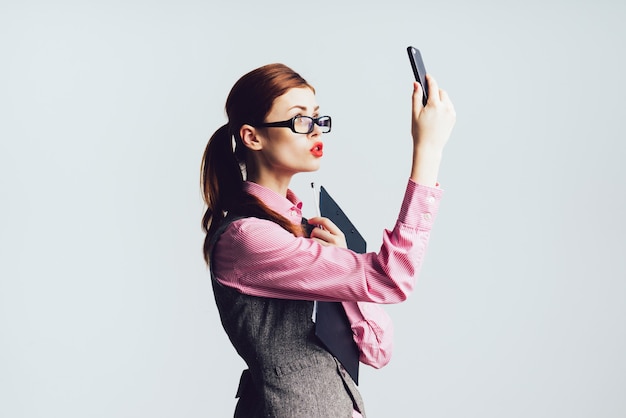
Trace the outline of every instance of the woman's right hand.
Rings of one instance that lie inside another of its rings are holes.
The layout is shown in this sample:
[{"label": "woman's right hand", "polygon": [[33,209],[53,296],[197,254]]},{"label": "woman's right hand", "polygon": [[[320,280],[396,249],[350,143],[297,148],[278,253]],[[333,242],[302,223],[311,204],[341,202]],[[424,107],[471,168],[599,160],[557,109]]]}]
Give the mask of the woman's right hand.
[{"label": "woman's right hand", "polygon": [[329,218],[321,217],[313,217],[308,220],[308,224],[317,226],[310,232],[310,238],[315,240],[325,246],[335,246],[343,248],[348,248],[345,236],[341,230]]},{"label": "woman's right hand", "polygon": [[434,186],[437,182],[438,171],[442,153],[454,126],[456,118],[454,107],[446,92],[438,87],[436,80],[428,73],[426,77],[429,89],[429,97],[425,107],[422,103],[422,86],[414,81],[412,100],[412,134],[414,147],[413,152],[413,165],[411,173],[411,179],[423,185]]}]

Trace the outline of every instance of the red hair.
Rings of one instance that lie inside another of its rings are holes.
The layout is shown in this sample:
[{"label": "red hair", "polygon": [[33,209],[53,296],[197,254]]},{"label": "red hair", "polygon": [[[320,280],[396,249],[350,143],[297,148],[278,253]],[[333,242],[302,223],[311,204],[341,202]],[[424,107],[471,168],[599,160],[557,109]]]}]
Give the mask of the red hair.
[{"label": "red hair", "polygon": [[211,137],[204,152],[201,165],[201,190],[207,208],[202,220],[202,227],[206,234],[203,250],[205,262],[209,263],[211,238],[227,212],[243,216],[251,216],[273,221],[296,236],[303,235],[301,227],[293,224],[286,218],[270,209],[256,197],[244,192],[243,187],[247,147],[243,145],[239,132],[242,125],[249,124],[253,126],[263,123],[273,104],[274,100],[293,88],[307,87],[315,91],[299,74],[283,64],[269,64],[251,71],[240,78],[232,88],[228,96],[225,107],[228,118],[228,123],[219,128]]}]

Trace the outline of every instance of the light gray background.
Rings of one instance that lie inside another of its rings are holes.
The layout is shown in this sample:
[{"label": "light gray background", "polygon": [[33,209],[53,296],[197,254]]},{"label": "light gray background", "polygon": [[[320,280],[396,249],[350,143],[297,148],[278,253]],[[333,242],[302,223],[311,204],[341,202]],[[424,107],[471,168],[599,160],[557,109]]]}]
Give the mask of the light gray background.
[{"label": "light gray background", "polygon": [[231,85],[245,72],[269,62],[285,62],[315,85],[323,111],[335,117],[333,132],[327,137],[322,171],[296,177],[292,186],[308,205],[304,215],[312,216],[310,181],[325,185],[359,227],[373,250],[380,246],[382,229],[394,223],[409,170],[409,119],[412,76],[405,50],[410,43],[422,49],[427,68],[449,93],[457,108],[458,122],[445,154],[440,180],[446,192],[416,293],[405,304],[388,307],[397,328],[393,362],[379,372],[363,366],[361,388],[370,417],[626,417],[626,266],[625,76],[626,5],[616,1],[243,2],[189,1],[1,1],[0,14],[0,417],[230,417],[242,365],[221,329],[201,254],[199,163],[208,136],[224,122],[223,105]]}]

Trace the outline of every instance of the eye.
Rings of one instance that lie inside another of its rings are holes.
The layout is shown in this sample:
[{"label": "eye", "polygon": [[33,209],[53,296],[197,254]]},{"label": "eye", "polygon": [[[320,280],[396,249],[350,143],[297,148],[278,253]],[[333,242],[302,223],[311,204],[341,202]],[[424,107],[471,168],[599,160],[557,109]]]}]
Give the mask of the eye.
[{"label": "eye", "polygon": [[298,127],[308,127],[310,123],[310,119],[308,117],[300,115],[299,115],[295,117],[294,124]]}]

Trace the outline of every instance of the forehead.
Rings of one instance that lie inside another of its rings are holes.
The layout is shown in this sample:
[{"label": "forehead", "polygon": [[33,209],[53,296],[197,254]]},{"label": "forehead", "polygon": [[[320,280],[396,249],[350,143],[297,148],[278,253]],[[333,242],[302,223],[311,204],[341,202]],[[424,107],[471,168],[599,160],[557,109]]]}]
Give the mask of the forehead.
[{"label": "forehead", "polygon": [[273,103],[270,113],[273,114],[282,114],[287,113],[295,106],[299,106],[304,107],[306,111],[312,112],[318,105],[313,91],[307,87],[301,88],[293,88],[289,90],[284,94],[276,98]]}]

